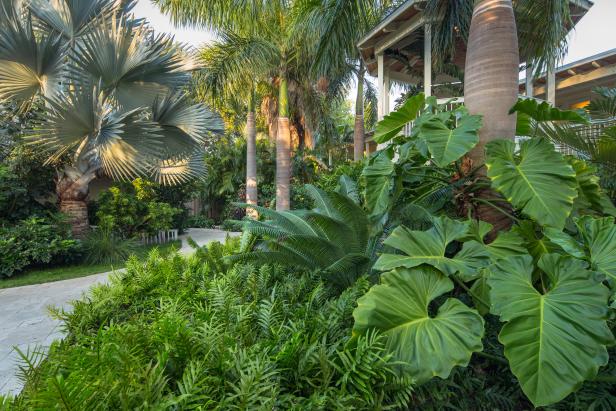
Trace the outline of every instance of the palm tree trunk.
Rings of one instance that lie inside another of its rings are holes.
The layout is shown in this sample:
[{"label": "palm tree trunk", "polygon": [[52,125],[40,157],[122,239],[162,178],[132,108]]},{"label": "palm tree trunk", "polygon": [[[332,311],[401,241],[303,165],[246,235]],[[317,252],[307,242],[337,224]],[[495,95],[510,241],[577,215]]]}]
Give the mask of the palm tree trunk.
[{"label": "palm tree trunk", "polygon": [[276,142],[276,210],[281,211],[290,210],[290,186],[291,164],[290,158],[291,138],[289,120],[287,80],[283,74],[280,80],[278,130]]},{"label": "palm tree trunk", "polygon": [[364,124],[363,93],[365,69],[362,61],[360,63],[360,67],[357,80],[358,82],[357,86],[356,107],[354,130],[354,161],[361,161],[364,156],[364,149],[365,133]]},{"label": "palm tree trunk", "polygon": [[[246,200],[247,204],[257,205],[258,200],[257,179],[256,141],[256,131],[254,107],[251,107],[250,111],[248,112],[246,129],[247,151],[247,164],[246,168],[247,172],[246,179]],[[249,207],[246,212],[248,216],[256,219],[258,216],[257,211]]]},{"label": "palm tree trunk", "polygon": [[[516,24],[511,0],[477,0],[475,4],[468,41],[465,72],[465,104],[471,114],[483,114],[483,126],[479,133],[479,143],[469,154],[474,167],[482,166],[485,162],[485,144],[496,139],[515,139],[516,116],[508,113],[517,100],[519,71],[519,54]],[[487,205],[483,204],[476,208],[476,217],[493,224],[496,230],[501,230],[510,226],[511,222],[504,214]],[[480,198],[495,198],[495,193],[490,190],[484,190],[478,194]],[[483,176],[486,172],[484,166],[479,171]],[[499,203],[498,206],[509,205]]]},{"label": "palm tree trunk", "polygon": [[89,183],[96,178],[96,174],[95,170],[89,170],[84,173],[73,167],[66,167],[63,171],[59,173],[56,184],[56,188],[60,204],[60,211],[66,215],[70,224],[73,237],[78,238],[82,238],[86,236],[90,228],[89,225],[86,198],[89,191]]}]

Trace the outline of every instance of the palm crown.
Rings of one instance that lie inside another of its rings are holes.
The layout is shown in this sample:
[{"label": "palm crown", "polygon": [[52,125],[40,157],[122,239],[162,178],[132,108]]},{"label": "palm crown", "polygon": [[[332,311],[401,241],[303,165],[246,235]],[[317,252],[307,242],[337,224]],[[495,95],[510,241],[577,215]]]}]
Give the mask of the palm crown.
[{"label": "palm crown", "polygon": [[196,65],[191,53],[175,43],[171,37],[153,34],[143,21],[135,20],[129,13],[134,2],[103,0],[90,1],[76,0],[34,0],[24,3],[14,0],[2,0],[0,11],[0,100],[17,100],[25,105],[37,97],[43,97],[47,108],[41,117],[40,125],[29,133],[30,142],[42,145],[50,153],[49,162],[68,154],[72,155],[72,172],[88,180],[101,173],[117,179],[129,179],[144,175],[165,184],[178,183],[203,173],[204,169],[198,155],[210,132],[222,132],[222,122],[204,106],[192,103],[182,91]]}]

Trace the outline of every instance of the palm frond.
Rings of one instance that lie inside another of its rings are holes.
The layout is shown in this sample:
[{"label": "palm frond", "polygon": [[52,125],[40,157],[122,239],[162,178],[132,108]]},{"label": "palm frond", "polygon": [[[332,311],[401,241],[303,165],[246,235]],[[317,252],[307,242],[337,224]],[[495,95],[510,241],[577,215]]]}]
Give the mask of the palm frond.
[{"label": "palm frond", "polygon": [[39,93],[52,98],[59,93],[66,48],[60,37],[53,34],[46,34],[40,35],[34,32],[31,18],[24,19],[16,14],[11,15],[9,20],[3,22],[0,32],[0,100],[16,99],[21,101],[30,99]]},{"label": "palm frond", "polygon": [[151,37],[148,28],[142,24],[136,27],[126,23],[126,17],[106,19],[100,19],[93,23],[91,28],[75,46],[76,52],[71,54],[76,66],[70,71],[75,82],[91,81],[83,76],[85,71],[94,81],[100,81],[107,93],[114,96],[119,104],[126,109],[150,106],[156,99],[180,88],[190,79],[188,70],[195,68],[193,62],[173,41],[171,37],[165,36]]},{"label": "palm frond", "polygon": [[205,177],[208,171],[203,159],[204,153],[197,150],[190,154],[180,157],[175,157],[159,159],[151,159],[148,173],[153,180],[162,185],[172,186],[177,185],[193,180]]}]

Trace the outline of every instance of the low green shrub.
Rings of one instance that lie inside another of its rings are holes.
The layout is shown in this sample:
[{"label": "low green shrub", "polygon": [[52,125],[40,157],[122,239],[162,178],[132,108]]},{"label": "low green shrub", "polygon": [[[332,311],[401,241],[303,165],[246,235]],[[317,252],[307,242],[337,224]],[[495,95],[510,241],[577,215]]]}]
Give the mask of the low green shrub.
[{"label": "low green shrub", "polygon": [[172,228],[174,217],[182,211],[167,203],[158,201],[153,183],[137,178],[130,184],[122,184],[112,187],[100,195],[96,212],[97,224],[111,228],[114,233],[124,238],[129,238],[144,234],[155,234],[160,230],[164,230]]},{"label": "low green shrub", "polygon": [[79,242],[71,238],[67,226],[61,221],[61,217],[56,216],[50,218],[34,217],[18,222],[15,226],[5,227],[0,227],[0,277],[9,277],[29,266],[40,264],[55,264],[76,262],[81,256],[81,248]]},{"label": "low green shrub", "polygon": [[102,227],[89,233],[87,237],[84,239],[82,244],[86,262],[92,264],[109,264],[126,261],[130,255],[135,253],[139,248],[139,244],[135,239],[129,238],[122,238],[113,233],[109,227]]},{"label": "low green shrub", "polygon": [[129,261],[126,274],[113,278],[110,284],[96,287],[90,298],[76,302],[71,313],[58,313],[64,320],[68,338],[51,346],[48,358],[37,367],[25,371],[27,386],[13,404],[15,409],[54,409],[59,403],[68,409],[208,409],[235,410],[279,409],[312,410],[401,408],[409,402],[412,381],[396,376],[396,366],[385,353],[384,339],[374,332],[348,345],[353,322],[351,314],[358,298],[369,288],[364,278],[338,296],[315,276],[274,266],[227,265],[222,257],[237,247],[238,239],[224,246],[216,242],[187,259],[177,255],[164,259],[154,250],[145,263],[134,258]]},{"label": "low green shrub", "polygon": [[188,227],[197,228],[212,228],[215,224],[214,220],[206,216],[202,215],[196,215],[194,216],[190,216],[187,221],[187,225]]}]

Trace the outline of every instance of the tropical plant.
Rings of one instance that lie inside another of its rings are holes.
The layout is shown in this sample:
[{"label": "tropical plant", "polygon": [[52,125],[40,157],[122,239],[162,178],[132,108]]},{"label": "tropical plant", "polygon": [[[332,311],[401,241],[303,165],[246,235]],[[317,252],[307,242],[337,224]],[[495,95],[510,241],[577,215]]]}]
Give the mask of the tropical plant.
[{"label": "tropical plant", "polygon": [[[428,228],[414,229],[399,225],[384,239],[382,252],[372,269],[383,272],[380,282],[358,301],[355,317],[354,335],[359,336],[375,329],[387,337],[386,346],[397,360],[407,363],[404,372],[423,383],[433,377],[448,378],[455,366],[468,366],[474,353],[483,357],[484,342],[496,331],[504,354],[497,343],[488,345],[486,357],[509,366],[527,397],[535,406],[546,406],[562,400],[586,382],[594,380],[609,360],[607,348],[615,343],[609,307],[615,295],[613,249],[616,245],[616,226],[612,217],[602,217],[614,210],[585,161],[562,156],[544,136],[519,141],[519,148],[510,140],[494,140],[486,145],[487,176],[465,165],[464,156],[476,145],[480,118],[474,119],[462,107],[450,112],[441,112],[432,99],[427,101],[419,94],[377,125],[376,138],[389,139],[394,143],[377,154],[364,168],[366,206],[381,222],[396,208],[410,201],[420,205],[422,185],[428,182],[430,195],[448,182],[453,209],[438,205],[423,216]],[[465,217],[475,201],[482,201],[516,223],[511,230],[495,233],[492,225],[484,221],[461,221],[430,215],[443,212]],[[536,121],[543,119],[585,121],[580,115],[524,101],[515,108],[525,113],[536,113],[532,121],[526,121],[526,130],[549,130],[549,124]],[[502,200],[477,198],[472,194],[487,187],[506,198],[510,205],[507,209],[499,206]],[[488,314],[498,316],[502,324],[485,330]],[[411,136],[398,136],[401,126],[414,120]],[[610,381],[610,374],[598,378]],[[432,306],[439,306],[437,313],[430,310]]]},{"label": "tropical plant", "polygon": [[[348,287],[371,268],[376,246],[375,238],[371,236],[368,218],[358,203],[358,199],[334,192],[326,192],[311,185],[306,185],[308,193],[316,205],[313,210],[296,210],[281,212],[258,207],[257,211],[267,219],[266,221],[245,221],[243,228],[245,235],[254,236],[259,241],[254,248],[228,258],[233,261],[275,262],[305,269],[318,271],[324,278],[342,288]],[[355,190],[348,188],[352,183],[347,179],[343,179],[341,185],[346,188],[347,194]]]},{"label": "tropical plant", "polygon": [[80,2],[65,0],[58,2],[3,2],[2,11],[5,16],[0,24],[0,101],[22,101],[25,109],[33,99],[42,98],[46,107],[37,126],[30,133],[29,139],[49,152],[48,162],[56,162],[67,155],[71,161],[58,172],[57,187],[61,210],[70,216],[74,234],[83,235],[88,228],[85,200],[90,182],[102,173],[118,180],[146,176],[165,184],[173,184],[202,175],[204,169],[198,153],[210,134],[221,130],[221,122],[203,105],[191,103],[181,90],[195,66],[190,53],[174,43],[171,37],[153,34],[146,24],[132,19],[129,13],[133,3],[108,1]]},{"label": "tropical plant", "polygon": [[126,274],[111,278],[110,284],[95,286],[90,297],[76,302],[72,310],[59,313],[69,337],[63,341],[54,343],[44,362],[38,362],[34,356],[26,356],[35,367],[24,366],[26,389],[11,402],[12,409],[53,408],[58,405],[85,410],[102,408],[209,409],[404,409],[411,401],[412,381],[396,374],[396,365],[385,352],[384,338],[377,333],[358,338],[354,347],[346,347],[352,323],[351,313],[358,297],[368,289],[368,282],[362,279],[339,295],[334,295],[318,277],[278,266],[226,265],[223,258],[237,249],[237,241],[223,245],[215,243],[200,250],[191,259],[178,256],[163,258],[154,251],[146,261],[129,260]]},{"label": "tropical plant", "polygon": [[9,277],[32,265],[55,263],[69,263],[78,260],[81,255],[81,248],[79,242],[71,238],[67,225],[62,222],[62,215],[54,215],[50,217],[32,217],[19,221],[8,227],[0,227],[0,278]]}]

